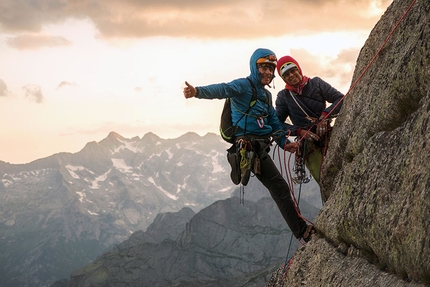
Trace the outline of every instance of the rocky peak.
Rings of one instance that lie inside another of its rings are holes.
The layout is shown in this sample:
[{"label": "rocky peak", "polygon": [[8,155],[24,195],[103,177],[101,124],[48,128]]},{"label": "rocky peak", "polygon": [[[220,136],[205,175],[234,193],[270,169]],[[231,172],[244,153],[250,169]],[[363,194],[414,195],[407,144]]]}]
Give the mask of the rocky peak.
[{"label": "rocky peak", "polygon": [[142,138],[142,141],[146,143],[156,143],[156,142],[161,140],[160,137],[159,137],[153,133],[151,132],[146,133]]},{"label": "rocky peak", "polygon": [[117,133],[112,131],[113,132],[110,132],[106,138],[99,142],[99,144],[106,146],[111,146],[120,145],[122,142],[126,140],[126,139]]}]

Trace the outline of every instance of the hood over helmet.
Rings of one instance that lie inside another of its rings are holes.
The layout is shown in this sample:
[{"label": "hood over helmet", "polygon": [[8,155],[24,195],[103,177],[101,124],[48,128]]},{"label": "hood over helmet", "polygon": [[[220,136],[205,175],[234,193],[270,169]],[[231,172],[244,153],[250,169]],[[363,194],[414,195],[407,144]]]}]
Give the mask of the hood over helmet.
[{"label": "hood over helmet", "polygon": [[273,65],[275,68],[277,64],[277,59],[275,53],[272,51],[268,49],[264,48],[257,48],[259,49],[255,50],[250,59],[250,69],[251,73],[250,76],[251,80],[255,83],[259,83],[260,85],[260,74],[258,70],[257,64],[268,64]]}]

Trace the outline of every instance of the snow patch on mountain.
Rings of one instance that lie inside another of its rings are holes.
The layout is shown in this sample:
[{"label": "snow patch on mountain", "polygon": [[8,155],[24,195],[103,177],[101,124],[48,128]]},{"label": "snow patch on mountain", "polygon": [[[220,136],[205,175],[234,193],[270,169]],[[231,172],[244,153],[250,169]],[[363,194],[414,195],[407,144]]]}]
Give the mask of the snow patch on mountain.
[{"label": "snow patch on mountain", "polygon": [[67,165],[65,166],[71,176],[75,179],[80,179],[79,175],[74,172],[84,170],[86,169],[82,166],[77,166]]},{"label": "snow patch on mountain", "polygon": [[166,151],[168,155],[168,159],[170,160],[171,158],[172,160],[173,154],[170,150],[171,149],[167,149]]},{"label": "snow patch on mountain", "polygon": [[122,150],[127,149],[135,153],[143,152],[142,151],[135,142],[131,142],[119,139],[117,140],[122,143],[122,145],[116,148],[114,152],[115,153],[119,152]]},{"label": "snow patch on mountain", "polygon": [[80,191],[76,191],[76,194],[80,195],[79,196],[79,201],[83,203],[84,201],[84,197],[85,199],[86,195],[84,192]]},{"label": "snow patch on mountain", "polygon": [[213,173],[224,172],[225,172],[223,165],[221,165],[219,161],[220,155],[219,151],[213,150],[211,152],[212,163],[214,168],[213,169]]},{"label": "snow patch on mountain", "polygon": [[157,185],[152,177],[150,177],[149,176],[148,181],[151,183],[161,191],[168,197],[173,200],[177,200],[178,198],[177,196],[173,195],[167,191],[162,188],[161,186]]},{"label": "snow patch on mountain", "polygon": [[107,172],[97,177],[96,178],[92,183],[90,187],[92,189],[99,189],[100,187],[99,182],[103,182],[107,179],[108,175],[111,171],[111,169],[110,168]]},{"label": "snow patch on mountain", "polygon": [[125,162],[124,159],[112,158],[111,161],[112,159],[113,166],[119,170],[120,171],[124,173],[128,173],[132,172],[133,168],[133,167],[128,166]]}]

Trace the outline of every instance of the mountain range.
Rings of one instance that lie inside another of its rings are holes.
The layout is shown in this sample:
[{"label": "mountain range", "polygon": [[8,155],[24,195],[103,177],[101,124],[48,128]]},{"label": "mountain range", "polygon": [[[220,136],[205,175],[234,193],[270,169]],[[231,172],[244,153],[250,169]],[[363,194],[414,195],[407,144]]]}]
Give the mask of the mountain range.
[{"label": "mountain range", "polygon": [[[174,214],[164,214],[145,232],[136,232],[126,241],[117,246],[112,250],[103,254],[91,264],[79,270],[74,271],[68,284],[61,285],[70,287],[85,286],[207,286],[246,286],[253,287],[264,286],[271,274],[288,256],[292,256],[299,245],[299,241],[294,238],[280,214],[273,200],[267,197],[261,199],[256,202],[246,201],[242,205],[239,198],[234,197],[216,202],[185,221],[191,212],[186,208]],[[304,217],[314,220],[319,210],[303,201],[301,206]],[[182,232],[175,234],[171,225],[172,219],[168,217],[174,217],[177,224],[181,218],[184,223],[175,226],[183,226]],[[171,233],[167,234],[163,231],[171,229]]]},{"label": "mountain range", "polygon": [[[107,137],[99,142],[90,142],[78,153],[60,153],[25,164],[12,164],[0,161],[0,269],[1,287],[18,286],[48,286],[54,282],[70,277],[71,272],[89,264],[100,255],[127,240],[135,233],[145,232],[145,244],[158,243],[160,239],[177,240],[174,236],[150,238],[151,229],[147,230],[159,214],[175,213],[187,208],[195,214],[217,201],[239,196],[241,189],[231,183],[229,176],[229,168],[225,151],[229,146],[218,135],[209,133],[203,137],[191,132],[175,139],[162,139],[150,132],[141,137],[125,138],[112,131]],[[252,178],[245,189],[245,201],[256,202],[269,194],[256,179]],[[303,192],[303,202],[308,201],[319,208],[320,202],[318,187],[312,181]],[[161,231],[154,226],[158,233],[177,230],[171,234],[178,236],[183,230],[182,225],[172,220],[170,231]]]},{"label": "mountain range", "polygon": [[[201,137],[191,133],[172,140],[162,140],[150,133],[141,138],[125,139],[113,133],[99,143],[90,143],[78,154],[60,154],[25,165],[0,164],[0,218],[1,286],[105,286],[222,286],[261,286],[268,281],[266,287],[308,286],[419,287],[429,286],[430,282],[430,135],[430,45],[430,2],[394,0],[370,34],[358,57],[350,91],[336,120],[322,171],[321,191],[325,201],[314,222],[317,232],[307,244],[295,250],[290,248],[291,234],[277,221],[280,217],[267,193],[252,180],[245,188],[245,201],[242,205],[243,190],[232,185],[228,177],[229,169],[225,160],[225,144],[213,135]],[[307,210],[307,193],[304,189],[301,212],[311,219],[312,209]],[[294,255],[284,266],[291,249]]]}]

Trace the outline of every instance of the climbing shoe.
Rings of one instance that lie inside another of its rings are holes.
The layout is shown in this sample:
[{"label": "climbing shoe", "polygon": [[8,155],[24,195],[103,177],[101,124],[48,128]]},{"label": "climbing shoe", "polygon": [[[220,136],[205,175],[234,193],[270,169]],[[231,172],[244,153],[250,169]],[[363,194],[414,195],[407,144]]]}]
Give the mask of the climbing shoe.
[{"label": "climbing shoe", "polygon": [[241,182],[243,186],[246,186],[249,181],[251,173],[251,169],[253,165],[254,159],[254,153],[253,151],[249,151],[241,150],[241,159],[240,163],[241,175]]},{"label": "climbing shoe", "polygon": [[303,239],[306,243],[310,241],[312,234],[315,234],[317,232],[314,226],[312,225],[308,225],[302,237]]},{"label": "climbing shoe", "polygon": [[237,153],[228,153],[227,155],[228,161],[231,167],[231,172],[230,176],[233,183],[236,185],[240,184],[241,180],[241,174],[239,157],[238,157]]}]

